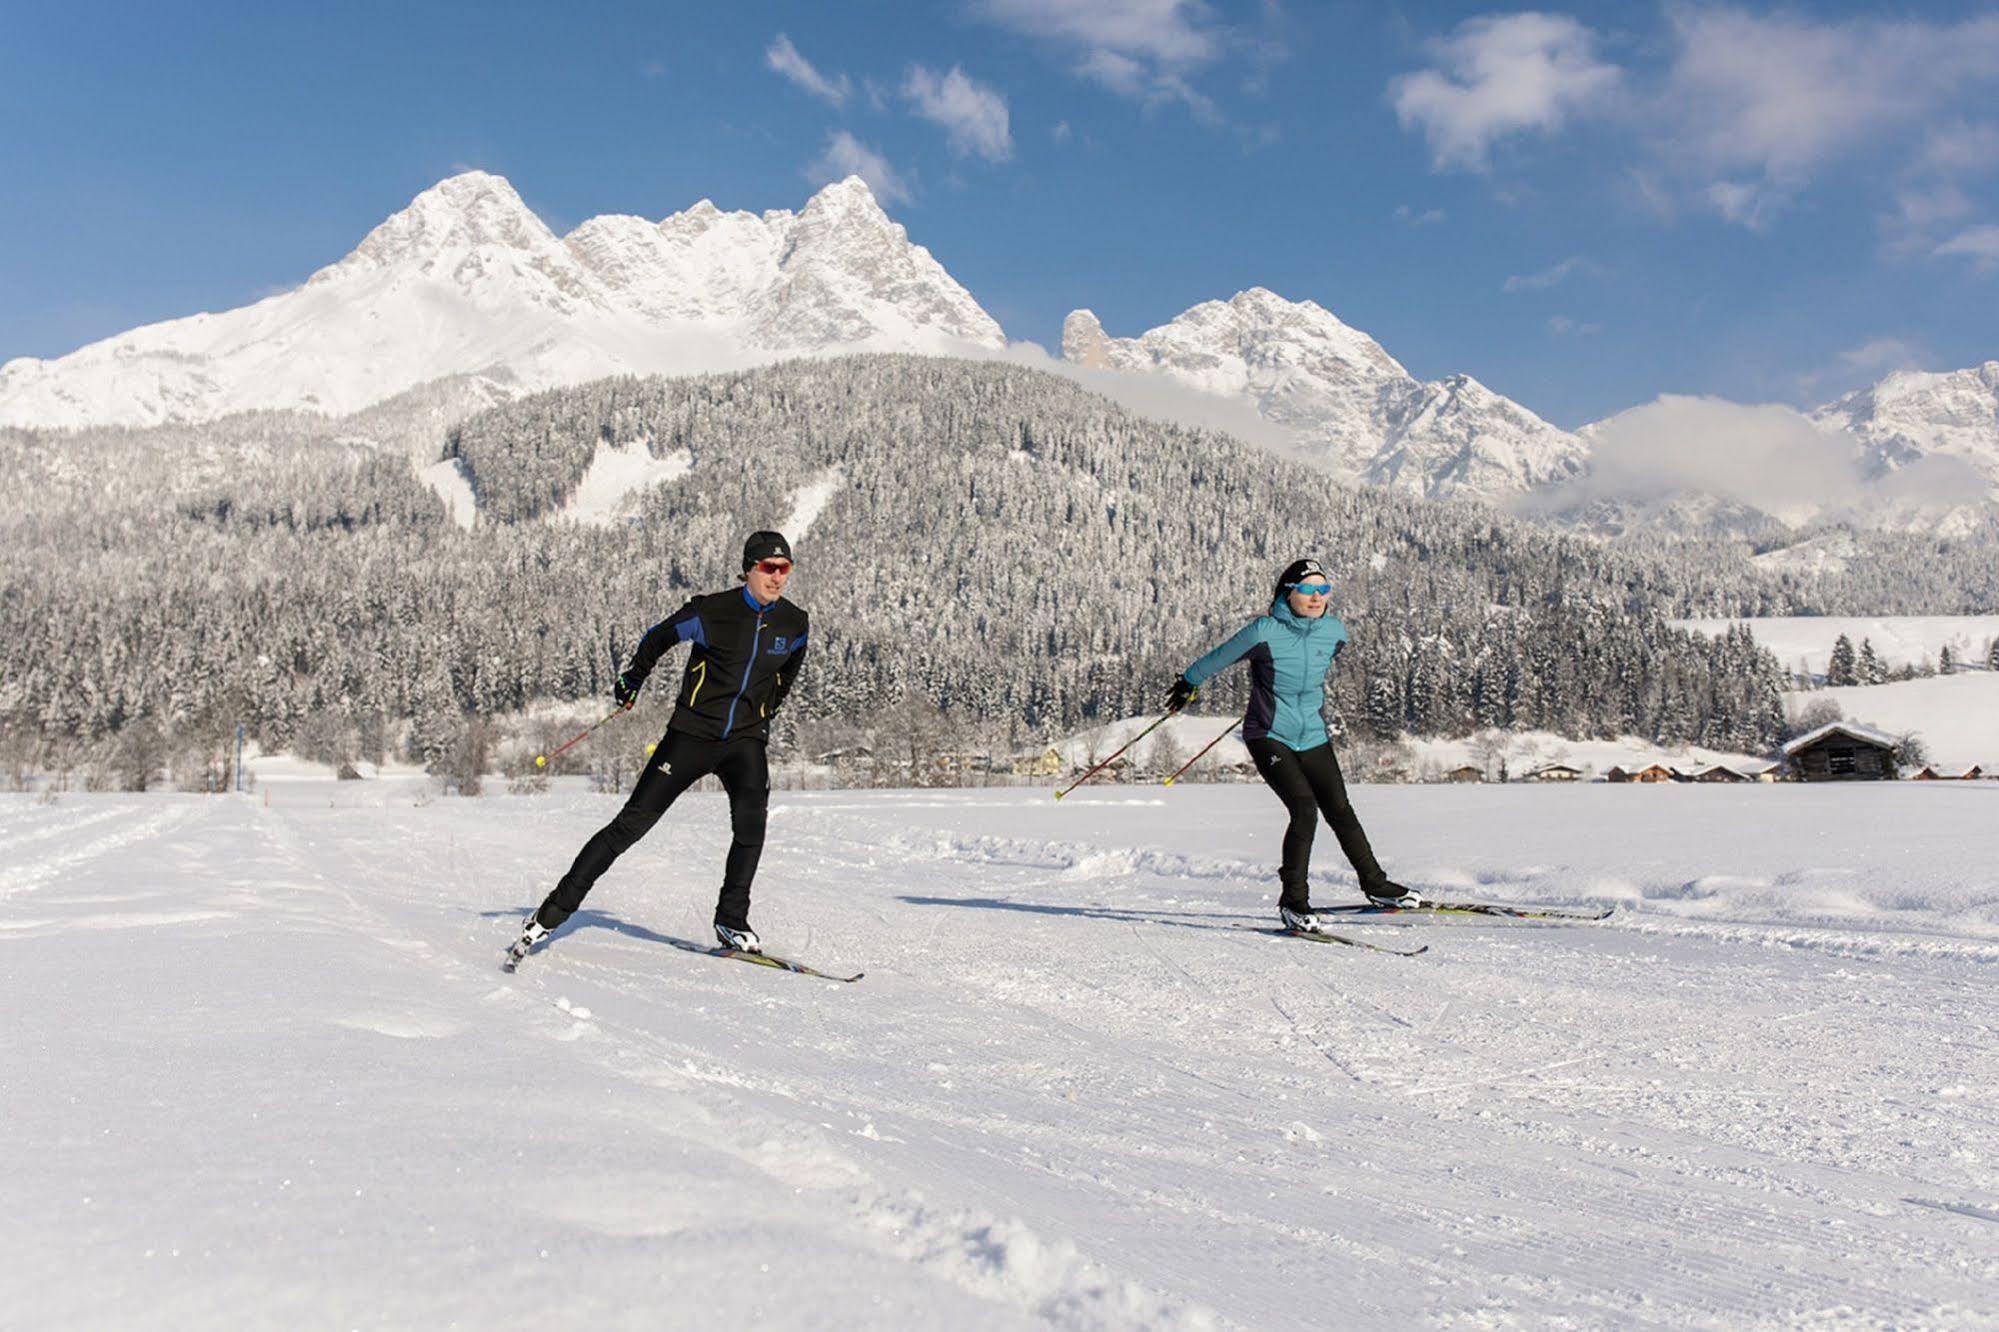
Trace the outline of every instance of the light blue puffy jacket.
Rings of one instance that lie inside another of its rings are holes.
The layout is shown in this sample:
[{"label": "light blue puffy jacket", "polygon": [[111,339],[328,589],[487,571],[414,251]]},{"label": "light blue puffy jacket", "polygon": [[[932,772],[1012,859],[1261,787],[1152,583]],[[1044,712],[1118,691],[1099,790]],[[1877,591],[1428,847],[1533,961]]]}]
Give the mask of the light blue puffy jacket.
[{"label": "light blue puffy jacket", "polygon": [[1330,614],[1315,619],[1298,616],[1282,597],[1265,613],[1184,670],[1184,678],[1196,688],[1238,660],[1249,660],[1253,687],[1242,730],[1246,741],[1267,736],[1299,752],[1328,743],[1328,730],[1322,715],[1325,677],[1349,634],[1343,622]]}]

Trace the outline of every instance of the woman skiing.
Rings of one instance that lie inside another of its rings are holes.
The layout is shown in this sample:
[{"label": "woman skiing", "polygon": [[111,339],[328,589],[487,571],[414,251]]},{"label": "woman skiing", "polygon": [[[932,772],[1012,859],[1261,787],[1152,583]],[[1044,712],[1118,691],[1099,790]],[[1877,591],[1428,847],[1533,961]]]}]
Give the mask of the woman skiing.
[{"label": "woman skiing", "polygon": [[1331,587],[1322,565],[1308,557],[1289,564],[1278,579],[1270,609],[1186,669],[1169,691],[1168,710],[1177,711],[1196,698],[1201,684],[1239,660],[1249,660],[1253,685],[1242,734],[1260,775],[1286,805],[1290,816],[1282,847],[1280,917],[1287,928],[1315,932],[1321,929],[1320,912],[1310,902],[1309,867],[1318,816],[1322,813],[1335,832],[1369,902],[1382,907],[1412,908],[1423,904],[1418,894],[1390,881],[1378,862],[1350,803],[1323,717],[1324,679],[1349,634],[1341,620],[1326,613]]}]

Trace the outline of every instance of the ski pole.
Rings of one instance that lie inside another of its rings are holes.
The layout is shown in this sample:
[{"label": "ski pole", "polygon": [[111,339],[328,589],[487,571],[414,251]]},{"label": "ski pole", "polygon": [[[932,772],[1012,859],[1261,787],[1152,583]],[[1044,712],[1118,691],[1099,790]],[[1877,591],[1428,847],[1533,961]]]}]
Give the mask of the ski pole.
[{"label": "ski pole", "polygon": [[1235,731],[1240,722],[1232,723],[1228,728],[1218,735],[1171,775],[1164,779],[1163,785],[1170,786],[1213,748]]},{"label": "ski pole", "polygon": [[1091,768],[1067,787],[1056,792],[1054,798],[1058,801],[1110,764],[1172,717],[1174,713],[1170,711],[1151,724],[1114,753]]},{"label": "ski pole", "polygon": [[550,759],[558,756],[586,738],[615,717],[629,710],[627,707],[619,707],[600,721],[587,728],[547,754],[536,756],[535,763],[537,768],[545,767]]}]

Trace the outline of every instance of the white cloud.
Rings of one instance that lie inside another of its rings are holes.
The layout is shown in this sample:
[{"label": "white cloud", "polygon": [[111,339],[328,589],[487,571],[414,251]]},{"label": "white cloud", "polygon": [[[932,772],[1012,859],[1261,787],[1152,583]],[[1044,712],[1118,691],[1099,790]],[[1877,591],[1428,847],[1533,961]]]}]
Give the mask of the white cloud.
[{"label": "white cloud", "polygon": [[1066,119],[1056,123],[1050,131],[1051,137],[1057,144],[1066,143],[1071,139],[1073,132],[1070,124]]},{"label": "white cloud", "polygon": [[1999,125],[1975,125],[1959,120],[1953,124],[1931,127],[1917,165],[1920,171],[1948,177],[1964,177],[1999,171]]},{"label": "white cloud", "polygon": [[1934,253],[1940,256],[1960,256],[1970,258],[1978,272],[1999,271],[1999,225],[1982,225],[1967,229],[1936,246]]},{"label": "white cloud", "polygon": [[[1713,181],[1704,192],[1709,204],[1731,221],[1759,227],[1826,163],[1906,132],[1958,104],[1969,89],[1999,80],[1999,16],[1954,23],[1868,19],[1828,22],[1791,12],[1757,15],[1739,9],[1679,7],[1668,10],[1676,47],[1652,121],[1666,128],[1660,136],[1660,150]],[[1939,163],[1978,149],[1980,138],[1968,130],[1954,138],[1932,139]]]},{"label": "white cloud", "polygon": [[1095,50],[1116,52],[1166,66],[1185,66],[1204,62],[1219,54],[1218,36],[1201,26],[1208,8],[1197,0],[980,0],[978,8],[994,21],[1021,32],[1064,40]]},{"label": "white cloud", "polygon": [[1839,361],[1850,372],[1871,376],[1878,376],[1889,371],[1920,368],[1926,354],[1918,346],[1904,339],[1884,337],[1873,339],[1839,353]]},{"label": "white cloud", "polygon": [[912,66],[903,88],[903,95],[914,105],[916,114],[944,128],[952,150],[962,155],[975,155],[993,162],[1005,161],[1014,154],[1006,98],[990,87],[970,78],[956,65],[941,77],[922,65]]},{"label": "white cloud", "polygon": [[1665,395],[1589,428],[1592,447],[1589,473],[1575,481],[1535,497],[1525,506],[1533,511],[1558,511],[1598,500],[1659,501],[1693,491],[1754,507],[1794,525],[1825,513],[1876,508],[1885,497],[1920,505],[1954,505],[1987,485],[1963,459],[1934,455],[1914,460],[1884,479],[1870,476],[1869,463],[1855,436],[1782,405],[1744,405],[1716,398]]},{"label": "white cloud", "polygon": [[805,176],[814,183],[822,185],[858,175],[882,202],[910,202],[910,190],[882,155],[843,129],[830,134],[823,154],[806,168]]},{"label": "white cloud", "polygon": [[1269,420],[1241,396],[1205,392],[1168,377],[1164,372],[1085,367],[1054,356],[1037,343],[1023,341],[1010,343],[1004,350],[972,349],[965,354],[974,359],[993,359],[1061,375],[1139,415],[1192,428],[1221,432],[1317,468],[1327,466],[1324,448],[1305,433]]},{"label": "white cloud", "polygon": [[1551,132],[1561,128],[1575,111],[1599,101],[1617,87],[1622,72],[1594,56],[1595,38],[1589,29],[1568,16],[1532,12],[1472,18],[1430,47],[1440,67],[1397,77],[1389,84],[1389,96],[1404,128],[1420,128],[1429,142],[1435,167],[1485,170],[1493,146],[1503,138],[1532,131]]},{"label": "white cloud", "polygon": [[1779,405],[1743,405],[1716,398],[1663,395],[1655,401],[1612,417],[1592,429],[1590,472],[1549,498],[1556,508],[1599,499],[1650,501],[1692,490],[1747,504],[1781,517],[1813,512],[1821,505],[1839,507],[1861,498],[1862,481],[1854,439],[1845,433],[1818,425],[1794,409]]},{"label": "white cloud", "polygon": [[1441,208],[1418,210],[1404,203],[1396,208],[1393,215],[1396,220],[1412,227],[1418,227],[1440,223],[1446,220],[1446,211]]},{"label": "white cloud", "polygon": [[1601,332],[1603,325],[1597,322],[1579,322],[1566,315],[1559,314],[1549,317],[1548,327],[1551,332],[1558,335],[1573,333],[1579,336],[1589,336]]},{"label": "white cloud", "polygon": [[767,66],[803,90],[837,107],[843,106],[851,91],[850,81],[843,73],[835,80],[828,80],[798,51],[786,34],[780,33],[767,49],[765,55]]},{"label": "white cloud", "polygon": [[1775,213],[1788,201],[1789,195],[1786,191],[1767,188],[1758,183],[1724,180],[1709,184],[1702,196],[1725,219],[1753,230],[1763,230]]},{"label": "white cloud", "polygon": [[1216,117],[1214,103],[1191,87],[1187,75],[1221,55],[1224,46],[1219,32],[1207,24],[1209,9],[1201,0],[976,0],[975,9],[989,20],[1012,31],[1055,42],[1076,51],[1075,72],[1122,95],[1145,103],[1181,101],[1203,117]]},{"label": "white cloud", "polygon": [[1510,293],[1546,289],[1558,285],[1575,273],[1598,274],[1603,271],[1600,265],[1584,256],[1570,256],[1547,269],[1533,274],[1509,276],[1503,283],[1503,291]]}]

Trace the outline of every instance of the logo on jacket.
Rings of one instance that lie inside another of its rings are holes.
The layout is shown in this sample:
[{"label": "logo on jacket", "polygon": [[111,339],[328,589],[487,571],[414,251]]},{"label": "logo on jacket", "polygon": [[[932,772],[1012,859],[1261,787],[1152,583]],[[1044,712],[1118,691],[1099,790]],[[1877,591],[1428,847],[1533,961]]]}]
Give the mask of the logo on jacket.
[{"label": "logo on jacket", "polygon": [[774,653],[782,653],[786,651],[788,639],[785,635],[775,637],[770,651]]}]

